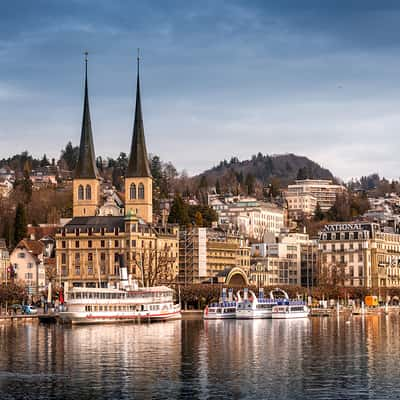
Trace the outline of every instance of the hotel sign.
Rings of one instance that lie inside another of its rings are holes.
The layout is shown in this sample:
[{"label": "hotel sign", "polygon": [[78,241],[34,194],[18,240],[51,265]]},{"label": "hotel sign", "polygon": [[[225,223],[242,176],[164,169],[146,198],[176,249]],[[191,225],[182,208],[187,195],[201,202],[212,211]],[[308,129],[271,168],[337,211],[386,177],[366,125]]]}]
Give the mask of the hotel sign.
[{"label": "hotel sign", "polygon": [[366,226],[363,227],[363,224],[355,223],[347,223],[345,224],[335,224],[325,225],[324,227],[324,231],[330,232],[345,231],[357,231],[370,228],[369,224],[368,227]]}]

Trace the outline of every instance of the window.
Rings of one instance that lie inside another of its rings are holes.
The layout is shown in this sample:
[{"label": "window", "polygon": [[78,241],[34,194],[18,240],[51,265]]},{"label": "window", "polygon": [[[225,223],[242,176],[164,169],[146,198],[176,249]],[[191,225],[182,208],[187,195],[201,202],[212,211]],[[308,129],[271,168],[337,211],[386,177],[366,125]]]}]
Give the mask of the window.
[{"label": "window", "polygon": [[27,268],[31,269],[32,267],[33,269],[33,264],[32,263],[28,263],[27,266]]},{"label": "window", "polygon": [[130,199],[136,199],[136,186],[133,182],[130,186]]},{"label": "window", "polygon": [[25,253],[24,252],[20,252],[19,254],[18,252],[18,258],[25,258]]},{"label": "window", "polygon": [[101,240],[101,243],[100,244],[103,249],[105,246],[105,240]]},{"label": "window", "polygon": [[66,253],[61,253],[61,264],[66,264]]},{"label": "window", "polygon": [[80,263],[80,253],[75,253],[75,263],[78,264]]},{"label": "window", "polygon": [[79,185],[78,190],[78,200],[84,200],[84,189],[82,185]]},{"label": "window", "polygon": [[66,241],[62,241],[62,248],[65,249],[66,247]]},{"label": "window", "polygon": [[119,240],[115,240],[115,248],[118,248],[119,246]]},{"label": "window", "polygon": [[92,248],[92,241],[90,240],[88,240],[88,248]]},{"label": "window", "polygon": [[88,185],[86,187],[86,200],[91,200],[91,187],[92,186]]},{"label": "window", "polygon": [[88,261],[91,262],[93,261],[93,253],[88,253]]},{"label": "window", "polygon": [[78,265],[79,266],[75,266],[75,275],[80,275],[80,266]]},{"label": "window", "polygon": [[80,243],[79,240],[76,240],[75,243],[75,247],[78,248],[80,247]]},{"label": "window", "polygon": [[144,193],[144,186],[141,182],[138,187],[138,198],[140,199],[144,199],[145,194]]}]

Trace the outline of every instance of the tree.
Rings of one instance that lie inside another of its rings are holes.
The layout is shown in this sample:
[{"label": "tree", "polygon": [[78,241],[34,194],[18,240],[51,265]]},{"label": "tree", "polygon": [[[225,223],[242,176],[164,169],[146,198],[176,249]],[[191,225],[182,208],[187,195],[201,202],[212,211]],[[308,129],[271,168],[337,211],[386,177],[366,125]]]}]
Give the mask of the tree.
[{"label": "tree", "polygon": [[27,225],[26,214],[24,206],[22,203],[18,203],[16,210],[15,218],[14,231],[14,245],[17,245],[19,242],[21,240],[27,236]]},{"label": "tree", "polygon": [[176,272],[174,266],[176,259],[175,253],[171,251],[171,246],[166,246],[162,249],[146,248],[133,254],[133,263],[140,271],[142,286],[150,287],[165,284],[170,284],[176,279]]},{"label": "tree", "polygon": [[317,202],[317,203],[314,215],[314,220],[317,221],[321,221],[323,220],[325,216],[320,206],[319,202]]},{"label": "tree", "polygon": [[254,194],[255,190],[255,177],[251,174],[250,173],[246,175],[245,184],[245,185],[247,188],[247,194],[249,195]]},{"label": "tree", "polygon": [[65,147],[61,152],[61,155],[60,160],[65,162],[66,165],[69,171],[73,171],[76,167],[79,155],[79,147],[77,146],[73,146],[70,140]]},{"label": "tree", "polygon": [[216,180],[215,189],[217,194],[221,194],[221,187],[219,179]]},{"label": "tree", "polygon": [[179,194],[178,193],[175,197],[171,207],[170,213],[168,218],[168,222],[171,223],[176,223],[182,226],[187,225],[188,225],[190,221],[189,222],[188,208]]},{"label": "tree", "polygon": [[203,217],[200,211],[197,211],[195,214],[195,225],[198,227],[202,227],[203,225]]},{"label": "tree", "polygon": [[43,157],[40,162],[40,167],[45,167],[50,165],[50,163],[48,159],[47,158],[46,154],[44,154]]}]

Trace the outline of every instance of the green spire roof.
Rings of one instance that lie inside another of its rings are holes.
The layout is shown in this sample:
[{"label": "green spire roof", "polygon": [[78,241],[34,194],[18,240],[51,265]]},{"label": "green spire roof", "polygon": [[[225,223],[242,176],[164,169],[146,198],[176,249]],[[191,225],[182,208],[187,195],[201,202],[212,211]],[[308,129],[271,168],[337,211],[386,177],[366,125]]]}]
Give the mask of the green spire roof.
[{"label": "green spire roof", "polygon": [[78,161],[75,173],[75,179],[96,179],[98,175],[96,164],[91,123],[89,106],[87,74],[87,53],[85,53],[85,85],[84,102],[82,126]]},{"label": "green spire roof", "polygon": [[128,164],[125,176],[129,178],[134,177],[151,177],[151,175],[145,141],[143,119],[142,114],[140,90],[139,67],[139,56],[137,59],[137,80],[136,99],[135,116],[132,141]]}]

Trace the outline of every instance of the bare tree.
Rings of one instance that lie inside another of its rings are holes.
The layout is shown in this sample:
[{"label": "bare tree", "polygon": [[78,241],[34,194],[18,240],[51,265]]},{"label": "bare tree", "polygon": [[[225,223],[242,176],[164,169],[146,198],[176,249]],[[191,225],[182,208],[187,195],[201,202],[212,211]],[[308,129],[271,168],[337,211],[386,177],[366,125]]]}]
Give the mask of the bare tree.
[{"label": "bare tree", "polygon": [[156,249],[146,248],[139,252],[134,253],[132,257],[133,264],[140,269],[141,279],[143,286],[156,286],[162,284],[172,284],[176,278],[176,272],[174,268],[174,264],[176,261],[176,256],[173,256],[171,250],[171,246],[167,246],[163,249]]}]

